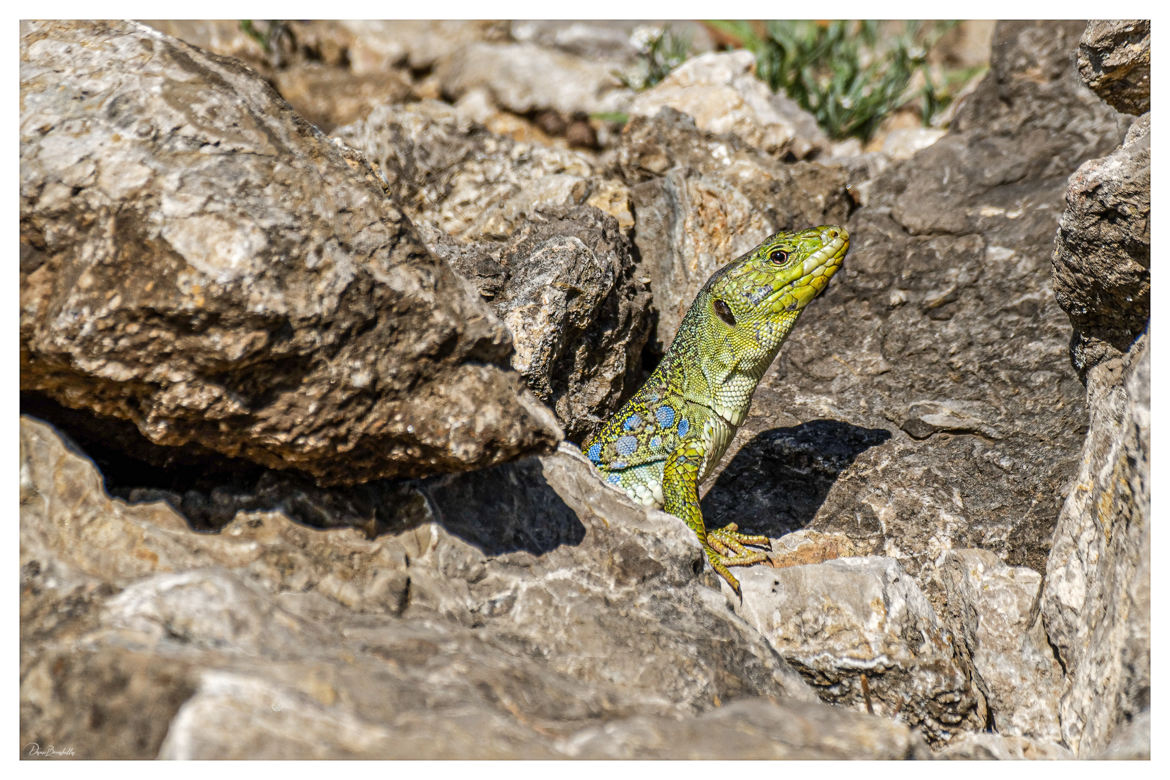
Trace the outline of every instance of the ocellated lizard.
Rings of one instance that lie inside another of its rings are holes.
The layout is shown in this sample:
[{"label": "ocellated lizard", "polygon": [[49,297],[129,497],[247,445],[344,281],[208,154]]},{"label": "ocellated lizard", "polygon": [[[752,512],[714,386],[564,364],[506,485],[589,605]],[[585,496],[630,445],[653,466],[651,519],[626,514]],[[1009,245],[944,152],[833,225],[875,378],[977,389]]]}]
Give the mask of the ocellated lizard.
[{"label": "ocellated lizard", "polygon": [[708,532],[702,517],[697,488],[716,466],[747,415],[754,390],[806,305],[825,289],[831,276],[839,269],[849,245],[848,232],[840,226],[823,226],[802,231],[777,233],[747,253],[719,268],[698,293],[666,354],[644,385],[582,446],[582,451],[606,476],[606,480],[642,504],[657,506],[682,519],[697,535],[713,569],[739,594],[739,583],[727,567],[762,563],[767,554],[745,546],[769,546],[768,537],[740,533],[736,522]]}]

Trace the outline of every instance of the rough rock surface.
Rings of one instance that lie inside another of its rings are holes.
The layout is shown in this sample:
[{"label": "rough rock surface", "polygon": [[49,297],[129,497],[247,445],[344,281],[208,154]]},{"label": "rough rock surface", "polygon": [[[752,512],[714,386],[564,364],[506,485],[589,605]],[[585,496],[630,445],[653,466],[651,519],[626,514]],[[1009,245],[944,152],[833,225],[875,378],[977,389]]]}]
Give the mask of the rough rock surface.
[{"label": "rough rock surface", "polygon": [[942,594],[930,573],[952,548],[975,547],[992,551],[1009,565],[1044,570],[1051,534],[1087,423],[1081,386],[1067,360],[1068,324],[1050,288],[1050,253],[1068,177],[1084,160],[1107,152],[1122,140],[1127,122],[1081,85],[1069,56],[1084,26],[1076,24],[1007,22],[998,24],[990,72],[964,106],[947,136],[876,178],[869,203],[847,219],[854,246],[826,293],[811,304],[756,393],[752,410],[704,498],[704,514],[713,526],[731,521],[773,536],[802,527],[847,534],[870,553],[894,557],[915,577],[941,613]]},{"label": "rough rock surface", "polygon": [[[688,528],[671,516],[638,508],[597,479],[584,459],[569,449],[474,474],[427,479],[398,496],[399,530],[371,540],[353,529],[315,530],[291,522],[279,511],[243,511],[219,534],[193,534],[165,502],[128,503],[105,496],[96,470],[43,422],[21,419],[22,743],[55,739],[86,757],[633,757],[668,754],[679,727],[706,733],[690,745],[693,756],[727,756],[730,745],[743,746],[745,757],[901,757],[922,749],[903,725],[824,706],[760,635],[729,612],[723,596],[701,584],[695,573],[701,552]],[[748,740],[788,720],[775,739]],[[734,711],[710,711],[743,698]],[[126,723],[143,725],[131,738]]]},{"label": "rough rock surface", "polygon": [[561,435],[549,413],[524,391],[519,377],[506,366],[511,342],[504,327],[456,274],[428,252],[405,216],[387,200],[369,169],[300,120],[263,81],[234,61],[213,56],[142,26],[130,24],[53,23],[28,25],[21,42],[21,387],[108,417],[132,420],[149,441],[174,446],[189,443],[272,467],[301,469],[325,482],[353,482],[392,475],[432,473],[480,467],[552,445]]},{"label": "rough rock surface", "polygon": [[650,295],[645,282],[634,278],[636,269],[631,242],[619,229],[617,220],[590,206],[550,206],[532,215],[527,225],[507,242],[456,242],[435,230],[422,232],[433,251],[475,282],[513,335],[512,366],[524,376],[530,390],[553,409],[568,439],[579,442],[596,421],[615,410],[641,376],[641,355],[648,333]]},{"label": "rough rock surface", "polygon": [[785,164],[749,146],[733,134],[716,135],[699,130],[692,118],[665,106],[653,118],[633,117],[624,130],[618,152],[619,168],[629,184],[638,221],[635,238],[640,254],[640,269],[649,278],[658,314],[656,335],[664,350],[669,344],[699,288],[718,267],[754,247],[768,235],[781,229],[802,229],[809,226],[844,221],[850,205],[842,169],[811,163]]},{"label": "rough rock surface", "polygon": [[512,235],[542,207],[589,204],[616,218],[625,230],[633,226],[627,189],[620,181],[600,175],[591,161],[580,153],[519,142],[491,133],[449,105],[432,100],[414,104],[377,107],[364,121],[336,130],[335,137],[360,150],[385,173],[390,191],[414,221],[426,222],[459,239],[504,240]]},{"label": "rough rock surface", "polygon": [[1109,20],[1089,22],[1081,38],[1077,56],[1077,65],[1082,78],[1091,89],[1117,110],[1134,115],[1144,114],[1150,110],[1150,20]]},{"label": "rough rock surface", "polygon": [[1116,730],[1150,708],[1151,529],[1150,498],[1150,361],[1148,337],[1143,336],[1120,362],[1120,368],[1106,363],[1091,370],[1088,377],[1089,433],[1081,453],[1080,469],[1070,489],[1054,535],[1042,600],[1045,629],[1067,675],[1060,710],[1063,739],[1080,756],[1091,756],[1106,748]]},{"label": "rough rock surface", "polygon": [[770,641],[783,658],[802,674],[824,700],[900,720],[918,728],[932,743],[944,744],[960,731],[981,729],[986,724],[986,707],[982,693],[975,686],[970,665],[956,654],[953,637],[941,623],[917,584],[891,558],[843,558],[823,563],[772,570],[762,566],[737,571],[744,597],[736,611]]},{"label": "rough rock surface", "polygon": [[1087,161],[1069,179],[1066,210],[1061,219],[1053,253],[1053,286],[1059,303],[1072,321],[1074,332],[1070,348],[1073,364],[1083,378],[1089,369],[1107,359],[1120,357],[1146,328],[1150,311],[1150,117],[1146,115],[1134,123],[1121,146],[1104,157]]},{"label": "rough rock surface", "polygon": [[474,284],[511,331],[515,349],[511,360],[538,398],[551,406],[569,438],[579,440],[594,421],[610,412],[635,388],[647,333],[649,294],[646,283],[635,277],[634,245],[626,234],[633,223],[626,186],[614,179],[601,177],[586,158],[574,152],[521,143],[490,133],[443,104],[433,102],[376,109],[367,121],[339,130],[338,137],[362,149],[385,170],[390,188],[398,194],[429,247]]},{"label": "rough rock surface", "polygon": [[1024,567],[1008,567],[986,550],[968,550],[949,551],[940,572],[950,614],[949,625],[958,627],[958,635],[965,646],[965,654],[977,672],[977,683],[986,696],[990,721],[999,735],[1021,737],[1051,743],[1060,743],[1059,701],[1063,684],[1062,671],[1048,643],[1042,625],[1030,614],[1040,586],[1041,574]]},{"label": "rough rock surface", "polygon": [[772,155],[805,159],[825,151],[829,145],[828,137],[817,124],[815,118],[783,93],[773,93],[755,74],[755,56],[749,51],[741,49],[733,52],[709,52],[686,61],[655,86],[636,95],[629,105],[629,114],[652,117],[664,107],[669,107],[692,117],[700,130],[718,135],[732,132],[749,145]]}]

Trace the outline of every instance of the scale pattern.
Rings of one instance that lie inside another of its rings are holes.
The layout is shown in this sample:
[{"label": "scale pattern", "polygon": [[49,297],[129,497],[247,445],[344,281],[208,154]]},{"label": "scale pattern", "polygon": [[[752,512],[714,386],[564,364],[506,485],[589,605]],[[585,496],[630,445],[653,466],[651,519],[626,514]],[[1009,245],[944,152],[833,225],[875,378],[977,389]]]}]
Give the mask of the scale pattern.
[{"label": "scale pattern", "polygon": [[748,546],[769,546],[767,537],[740,533],[735,523],[708,532],[700,512],[698,487],[719,461],[748,412],[754,390],[806,305],[824,290],[833,274],[839,269],[850,244],[847,231],[840,226],[823,226],[793,233],[777,233],[752,250],[718,269],[698,293],[665,356],[646,382],[581,448],[603,475],[608,483],[623,490],[637,502],[662,508],[684,520],[697,535],[711,565],[739,593],[739,583],[726,567],[750,565],[767,559],[766,553]]}]

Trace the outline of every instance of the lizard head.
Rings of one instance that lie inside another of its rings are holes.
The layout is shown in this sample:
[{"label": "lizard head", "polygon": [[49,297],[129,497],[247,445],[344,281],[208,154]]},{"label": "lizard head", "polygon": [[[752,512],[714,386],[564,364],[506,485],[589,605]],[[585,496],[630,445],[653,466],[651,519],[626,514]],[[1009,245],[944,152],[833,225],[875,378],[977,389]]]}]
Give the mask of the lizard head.
[{"label": "lizard head", "polygon": [[843,227],[827,225],[796,232],[781,232],[771,236],[754,249],[727,264],[711,277],[704,289],[711,312],[728,327],[750,326],[755,331],[762,324],[783,324],[785,333],[804,307],[826,287],[829,280],[840,267],[849,246],[849,234]]}]

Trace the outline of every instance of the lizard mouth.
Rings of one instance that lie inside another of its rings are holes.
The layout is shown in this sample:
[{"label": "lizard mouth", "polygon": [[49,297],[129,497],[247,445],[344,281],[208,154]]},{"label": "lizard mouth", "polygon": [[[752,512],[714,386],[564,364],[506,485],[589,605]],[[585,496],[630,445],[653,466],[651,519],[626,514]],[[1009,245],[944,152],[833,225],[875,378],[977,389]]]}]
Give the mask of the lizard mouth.
[{"label": "lizard mouth", "polygon": [[840,268],[849,247],[849,234],[843,227],[828,226],[819,229],[823,245],[807,257],[802,264],[800,277],[780,291],[775,303],[787,311],[796,311],[802,309],[826,288],[830,279]]},{"label": "lizard mouth", "polygon": [[826,266],[832,266],[834,270],[830,274],[840,267],[842,261],[849,248],[849,234],[843,227],[820,227],[823,246],[808,257],[803,263],[801,279],[797,283],[801,283],[811,276],[816,276],[818,271]]}]

